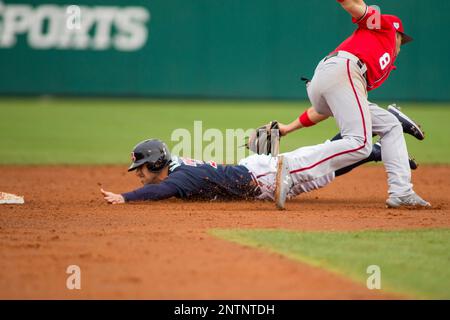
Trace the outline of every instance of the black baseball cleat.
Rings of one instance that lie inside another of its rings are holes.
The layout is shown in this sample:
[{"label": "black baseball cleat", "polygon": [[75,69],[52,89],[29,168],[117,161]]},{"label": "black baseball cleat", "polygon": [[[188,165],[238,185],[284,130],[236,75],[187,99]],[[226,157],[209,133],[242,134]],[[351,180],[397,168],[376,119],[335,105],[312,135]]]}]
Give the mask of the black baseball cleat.
[{"label": "black baseball cleat", "polygon": [[409,162],[410,168],[411,170],[415,170],[417,169],[419,165],[418,164],[414,158],[409,157]]},{"label": "black baseball cleat", "polygon": [[388,106],[387,110],[391,113],[399,120],[402,125],[404,133],[407,133],[413,136],[417,139],[420,140],[424,140],[425,136],[425,135],[421,128],[419,124],[418,124],[403,113],[400,111],[400,107],[399,106],[398,108],[396,104],[392,104]]},{"label": "black baseball cleat", "polygon": [[376,142],[378,143],[373,144],[372,151],[374,161],[373,159],[373,161],[378,162],[382,161],[381,149],[381,145],[380,142]]},{"label": "black baseball cleat", "polygon": [[[382,161],[381,149],[381,145],[380,142],[378,142],[374,144],[372,150],[373,161],[377,162]],[[410,156],[409,157],[409,165],[411,170],[415,170],[418,168],[418,164],[415,159]]]}]

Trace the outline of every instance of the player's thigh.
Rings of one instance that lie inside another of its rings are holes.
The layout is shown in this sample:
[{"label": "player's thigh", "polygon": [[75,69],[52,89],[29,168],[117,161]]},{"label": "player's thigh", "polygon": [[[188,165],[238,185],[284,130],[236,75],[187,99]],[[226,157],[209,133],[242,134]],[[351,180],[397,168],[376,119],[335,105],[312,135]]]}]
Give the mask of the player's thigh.
[{"label": "player's thigh", "polygon": [[369,103],[365,94],[365,88],[357,81],[352,81],[351,83],[349,79],[342,86],[330,91],[326,93],[325,97],[343,137],[350,136],[370,137],[372,130],[372,122],[369,107]]},{"label": "player's thigh", "polygon": [[313,77],[311,81],[307,86],[307,93],[311,104],[318,113],[323,115],[332,116],[331,111],[323,95],[323,94],[327,89],[330,83],[328,75],[326,73],[326,67],[323,59],[318,65],[316,69]]},{"label": "player's thigh", "polygon": [[316,112],[323,115],[332,116],[332,113],[319,87],[320,84],[313,79],[313,80],[309,85],[307,88],[307,93],[310,101],[312,105]]}]

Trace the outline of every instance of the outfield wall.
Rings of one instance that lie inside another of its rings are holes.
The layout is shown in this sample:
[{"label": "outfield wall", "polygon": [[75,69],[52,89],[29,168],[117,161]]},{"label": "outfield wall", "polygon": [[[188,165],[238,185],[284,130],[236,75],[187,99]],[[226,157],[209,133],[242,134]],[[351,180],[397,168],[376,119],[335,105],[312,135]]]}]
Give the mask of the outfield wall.
[{"label": "outfield wall", "polygon": [[[334,0],[321,1],[277,0],[84,0],[77,1],[47,0],[40,1],[0,0],[0,95],[43,94],[74,95],[97,95],[205,97],[305,99],[307,94],[299,79],[301,75],[311,76],[318,61],[337,46],[354,28],[349,17]],[[448,40],[450,29],[447,14],[450,10],[450,1],[434,1],[413,0],[403,1],[378,0],[372,4],[380,6],[383,13],[395,13],[403,18],[406,29],[416,41],[404,47],[397,63],[398,68],[384,86],[373,93],[371,99],[400,100],[450,100],[450,44]],[[67,5],[80,5],[81,24],[78,30],[77,11],[66,12]]]}]

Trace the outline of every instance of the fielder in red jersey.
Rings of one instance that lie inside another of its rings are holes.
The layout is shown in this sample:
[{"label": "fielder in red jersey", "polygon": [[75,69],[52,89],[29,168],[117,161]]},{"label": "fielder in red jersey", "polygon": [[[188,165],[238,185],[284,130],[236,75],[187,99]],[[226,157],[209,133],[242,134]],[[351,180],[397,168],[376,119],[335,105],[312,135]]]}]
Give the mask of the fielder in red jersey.
[{"label": "fielder in red jersey", "polygon": [[367,87],[368,91],[372,90],[380,86],[388,77],[391,71],[395,68],[394,63],[400,50],[400,45],[410,42],[413,39],[405,34],[402,21],[398,17],[391,15],[383,15],[374,8],[366,6],[365,12],[361,18],[357,19],[353,17],[352,22],[358,25],[357,30],[348,38],[336,48],[333,52],[345,51],[353,54],[362,60],[367,66]]},{"label": "fielder in red jersey", "polygon": [[[372,144],[372,135],[378,135],[383,152],[382,156],[388,177],[389,195],[385,205],[392,208],[405,207],[427,207],[431,205],[415,193],[411,181],[411,173],[408,163],[408,155],[406,143],[402,133],[402,126],[398,119],[388,111],[368,101],[368,92],[382,85],[394,68],[394,63],[400,52],[401,45],[413,40],[404,31],[402,21],[396,16],[382,14],[374,8],[369,6],[362,0],[337,0],[345,11],[349,13],[358,27],[355,32],[328,55],[320,61],[316,68],[312,79],[306,87],[312,107],[288,125],[279,124],[281,136],[303,127],[308,127],[330,116],[334,118],[342,136],[343,140],[317,145],[309,155],[298,155],[294,160],[280,158],[278,166],[280,181],[289,181],[289,176],[294,184],[316,179],[332,172],[353,164],[368,156]],[[290,189],[290,183],[277,184],[278,195],[287,195],[286,189]],[[277,203],[284,204],[284,197],[279,196]]]},{"label": "fielder in red jersey", "polygon": [[[401,45],[411,42],[414,39],[405,33],[403,23],[397,16],[391,15],[383,15],[373,7],[367,6],[363,1],[343,0],[337,0],[352,16],[352,22],[358,25],[358,27],[353,34],[339,45],[330,55],[338,53],[340,51],[348,52],[359,58],[364,64],[367,70],[364,75],[366,82],[366,90],[370,91],[381,86],[388,77],[391,71],[396,69],[394,63],[401,49]],[[318,111],[312,106],[291,123],[287,125],[280,123],[280,132],[283,136],[304,127],[312,126],[328,118],[331,115],[326,115],[316,112]]]}]

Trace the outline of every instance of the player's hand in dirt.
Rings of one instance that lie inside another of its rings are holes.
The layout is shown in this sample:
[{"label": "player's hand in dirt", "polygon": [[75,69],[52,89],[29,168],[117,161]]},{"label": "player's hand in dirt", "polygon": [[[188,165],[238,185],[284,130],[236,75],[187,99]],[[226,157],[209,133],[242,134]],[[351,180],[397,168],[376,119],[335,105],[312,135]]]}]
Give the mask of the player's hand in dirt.
[{"label": "player's hand in dirt", "polygon": [[121,204],[125,203],[125,200],[121,194],[117,194],[100,189],[101,193],[103,194],[104,198],[108,203],[113,204]]}]

